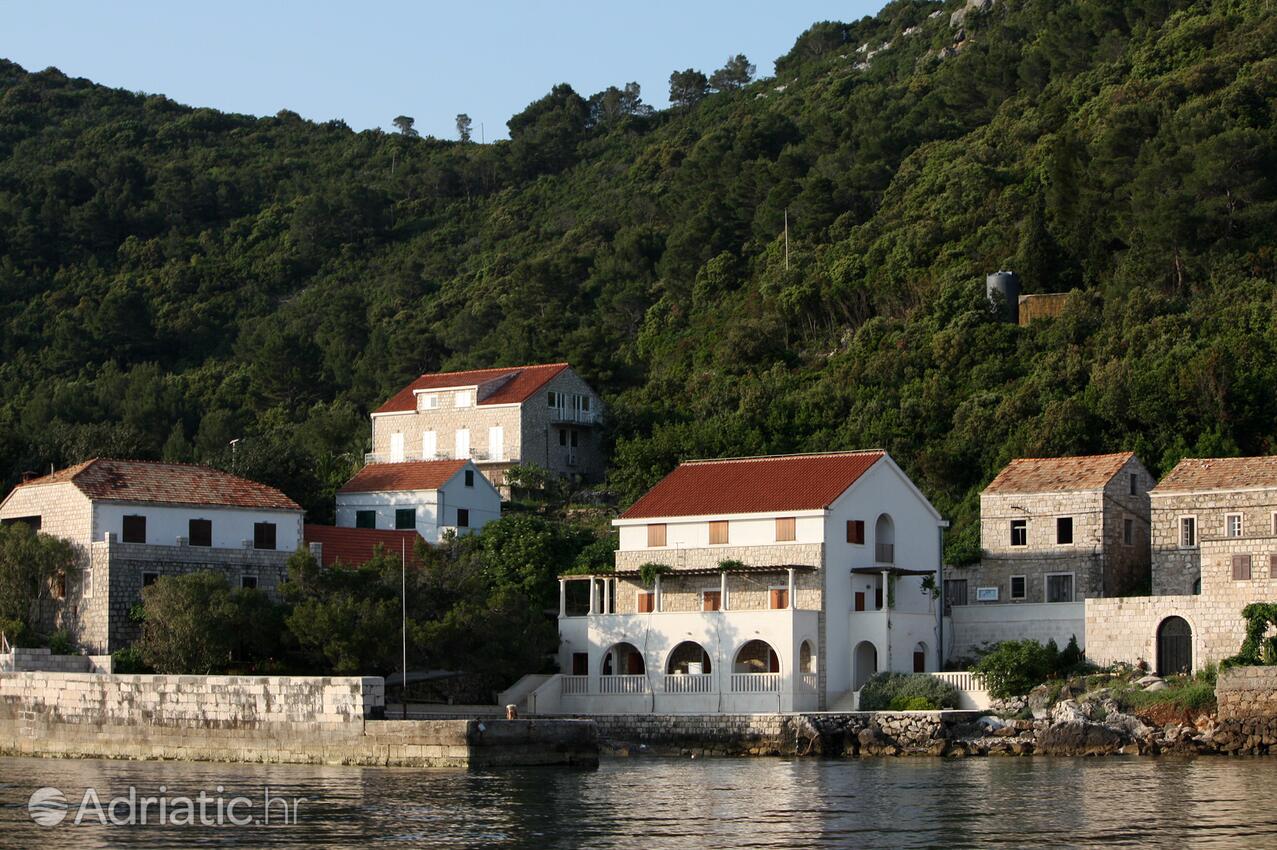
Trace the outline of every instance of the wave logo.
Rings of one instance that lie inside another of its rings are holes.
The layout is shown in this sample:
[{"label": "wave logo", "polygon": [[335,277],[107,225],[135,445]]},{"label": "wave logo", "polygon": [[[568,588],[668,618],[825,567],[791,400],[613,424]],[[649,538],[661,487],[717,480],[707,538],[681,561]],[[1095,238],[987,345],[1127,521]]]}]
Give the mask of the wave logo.
[{"label": "wave logo", "polygon": [[66,818],[68,811],[68,803],[66,797],[59,789],[50,787],[42,787],[33,792],[28,801],[28,811],[33,821],[38,825],[44,827],[53,827],[58,825]]}]

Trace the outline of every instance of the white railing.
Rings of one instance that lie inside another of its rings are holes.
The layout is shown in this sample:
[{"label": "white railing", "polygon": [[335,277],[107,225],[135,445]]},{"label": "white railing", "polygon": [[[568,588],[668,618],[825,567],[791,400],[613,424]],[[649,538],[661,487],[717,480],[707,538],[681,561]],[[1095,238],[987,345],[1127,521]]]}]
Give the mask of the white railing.
[{"label": "white railing", "polygon": [[628,674],[624,675],[604,675],[599,678],[599,693],[604,694],[643,694],[648,693],[648,680],[646,675],[637,675]]},{"label": "white railing", "polygon": [[876,559],[877,563],[886,564],[894,564],[894,545],[890,543],[876,543]]},{"label": "white railing", "polygon": [[564,675],[560,677],[562,695],[580,695],[588,693],[589,676]]},{"label": "white railing", "polygon": [[700,694],[713,693],[715,689],[714,682],[715,676],[711,674],[666,674],[664,678],[664,692],[674,694]]},{"label": "white railing", "polygon": [[749,673],[745,674],[733,673],[731,677],[731,688],[733,693],[780,693],[781,677],[779,673]]},{"label": "white railing", "polygon": [[978,673],[966,671],[957,671],[953,672],[934,672],[930,674],[960,690],[969,691],[982,691],[987,689],[984,676]]},{"label": "white railing", "polygon": [[804,672],[800,674],[799,685],[800,689],[809,692],[816,692],[818,688],[818,674],[814,672]]},{"label": "white railing", "polygon": [[556,423],[560,422],[590,424],[594,424],[599,421],[597,412],[593,410],[578,410],[570,408],[554,406],[549,408],[551,420]]},{"label": "white railing", "polygon": [[444,460],[451,459],[451,453],[444,451],[437,451],[429,456],[419,452],[412,452],[406,451],[401,461],[393,461],[388,453],[365,452],[364,459],[365,464],[417,461]]}]

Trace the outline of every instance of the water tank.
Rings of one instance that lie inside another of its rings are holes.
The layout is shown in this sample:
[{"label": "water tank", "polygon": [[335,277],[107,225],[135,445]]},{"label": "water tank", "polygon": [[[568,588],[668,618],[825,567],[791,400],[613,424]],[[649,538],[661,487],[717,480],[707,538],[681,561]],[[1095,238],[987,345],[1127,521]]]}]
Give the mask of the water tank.
[{"label": "water tank", "polygon": [[1019,309],[1018,301],[1021,289],[1019,278],[1014,272],[1006,270],[1000,270],[986,276],[986,297],[1001,309],[1002,319],[1017,325]]}]

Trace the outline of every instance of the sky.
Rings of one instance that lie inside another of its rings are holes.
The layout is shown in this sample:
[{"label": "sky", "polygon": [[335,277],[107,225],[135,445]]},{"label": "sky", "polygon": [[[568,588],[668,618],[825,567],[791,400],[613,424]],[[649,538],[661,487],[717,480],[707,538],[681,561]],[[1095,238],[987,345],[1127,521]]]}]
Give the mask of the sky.
[{"label": "sky", "polygon": [[853,21],[882,7],[882,0],[643,0],[624,4],[602,0],[448,2],[389,0],[380,3],[274,0],[120,0],[0,1],[0,56],[33,71],[55,66],[68,75],[132,91],[163,94],[181,103],[255,115],[272,115],[285,108],[317,121],[341,118],[354,129],[391,128],[394,116],[413,116],[420,133],[455,138],[455,116],[462,111],[472,117],[475,140],[506,138],[506,120],[564,81],[586,97],[609,86],[639,81],[645,103],[666,107],[670,71],[694,66],[708,74],[735,53],[745,53],[765,76],[805,29],[818,20]]}]

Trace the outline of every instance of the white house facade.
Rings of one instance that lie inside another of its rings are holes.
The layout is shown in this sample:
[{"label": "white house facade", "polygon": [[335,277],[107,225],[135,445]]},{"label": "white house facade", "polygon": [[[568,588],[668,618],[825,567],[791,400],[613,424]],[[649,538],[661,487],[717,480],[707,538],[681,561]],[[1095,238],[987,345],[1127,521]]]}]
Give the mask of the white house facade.
[{"label": "white house facade", "polygon": [[338,490],[336,497],[336,525],[344,528],[414,530],[429,543],[436,543],[448,532],[463,535],[477,531],[490,522],[500,517],[501,497],[498,491],[470,460],[436,460],[367,465]]},{"label": "white house facade", "polygon": [[807,711],[850,705],[854,691],[878,671],[932,672],[939,669],[940,621],[938,590],[942,519],[885,451],[870,451],[687,462],[681,465],[614,521],[619,537],[614,574],[560,577],[560,673],[529,695],[528,708],[537,713],[670,713]]}]

